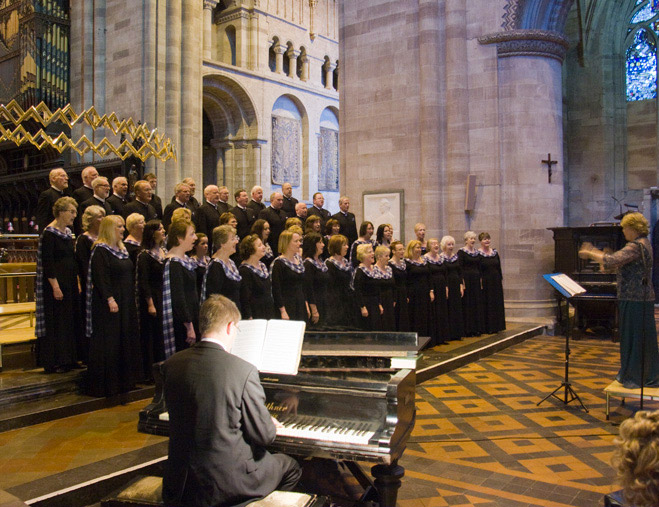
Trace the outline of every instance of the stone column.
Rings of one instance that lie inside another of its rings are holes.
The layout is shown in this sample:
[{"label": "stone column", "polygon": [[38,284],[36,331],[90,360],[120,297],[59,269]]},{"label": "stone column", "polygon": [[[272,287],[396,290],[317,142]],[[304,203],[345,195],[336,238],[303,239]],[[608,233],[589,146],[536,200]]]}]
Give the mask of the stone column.
[{"label": "stone column", "polygon": [[203,50],[204,48],[203,56],[206,60],[210,59],[212,55],[212,38],[213,16],[213,9],[218,5],[218,0],[204,0],[203,9],[203,22],[204,40]]},{"label": "stone column", "polygon": [[276,67],[275,72],[279,74],[283,74],[283,57],[284,53],[288,50],[288,46],[281,44],[277,44],[274,49],[276,56]]},{"label": "stone column", "polygon": [[259,17],[258,12],[252,12],[249,17],[250,42],[249,45],[249,61],[248,65],[250,70],[258,70],[259,66]]},{"label": "stone column", "polygon": [[325,87],[327,89],[333,89],[333,72],[337,65],[327,60],[323,66],[323,70],[325,73],[325,82],[326,80]]},{"label": "stone column", "polygon": [[297,59],[301,52],[298,50],[293,49],[295,48],[290,48],[286,53],[286,55],[289,59],[289,72],[288,77],[292,78],[296,78],[297,64]]},{"label": "stone column", "polygon": [[172,141],[177,150],[178,160],[168,160],[165,165],[165,171],[163,175],[158,175],[164,180],[161,184],[165,196],[172,192],[174,186],[181,178],[179,170],[182,150],[180,133],[181,119],[181,49],[182,27],[182,0],[168,0],[166,8],[166,36],[165,99],[166,106],[165,111],[165,131]]},{"label": "stone column", "polygon": [[300,80],[305,82],[309,80],[309,62],[310,60],[307,54],[304,54],[300,56],[302,63],[302,72]]},{"label": "stone column", "polygon": [[[501,228],[500,245],[503,263],[507,316],[520,318],[533,317],[554,317],[555,302],[552,288],[540,277],[542,273],[552,272],[554,267],[554,243],[552,233],[546,228],[564,225],[562,81],[561,75],[562,61],[568,46],[567,40],[554,32],[535,30],[515,30],[480,38],[479,43],[497,43],[498,62],[501,180]],[[550,153],[558,159],[549,183],[547,167],[540,162]]]}]

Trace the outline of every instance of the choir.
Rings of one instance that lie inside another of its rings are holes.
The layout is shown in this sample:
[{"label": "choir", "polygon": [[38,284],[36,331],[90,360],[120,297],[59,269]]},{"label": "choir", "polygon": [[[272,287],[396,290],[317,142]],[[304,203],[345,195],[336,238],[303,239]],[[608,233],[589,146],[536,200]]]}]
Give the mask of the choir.
[{"label": "choir", "polygon": [[[40,240],[37,288],[39,358],[46,371],[63,371],[76,366],[79,359],[88,364],[88,393],[101,397],[128,391],[136,381],[151,379],[151,365],[199,340],[198,317],[200,303],[211,294],[223,294],[235,303],[245,318],[305,320],[309,328],[331,330],[412,331],[431,338],[430,345],[505,329],[501,261],[488,233],[480,233],[480,249],[476,248],[476,234],[469,230],[464,236],[465,246],[457,250],[453,236],[425,239],[425,224],[415,225],[416,238],[405,245],[395,239],[392,225],[379,225],[375,239],[373,223],[364,221],[352,245],[341,231],[341,216],[324,219],[325,213],[314,211],[304,221],[285,214],[279,192],[271,196],[272,207],[261,209],[258,216],[246,204],[246,191],[237,192],[239,205],[218,216],[212,231],[195,231],[193,206],[179,206],[185,186],[177,185],[178,193],[170,208],[168,231],[160,219],[148,219],[136,210],[123,219],[94,204],[86,208],[80,222],[84,231],[75,242],[69,229],[75,220],[77,203],[69,197],[58,198],[53,207],[54,220],[45,230]],[[275,243],[271,236],[273,228],[279,233]],[[318,197],[314,206],[324,211]],[[136,182],[135,189],[139,192],[143,182]],[[274,227],[266,218],[278,221]]]}]

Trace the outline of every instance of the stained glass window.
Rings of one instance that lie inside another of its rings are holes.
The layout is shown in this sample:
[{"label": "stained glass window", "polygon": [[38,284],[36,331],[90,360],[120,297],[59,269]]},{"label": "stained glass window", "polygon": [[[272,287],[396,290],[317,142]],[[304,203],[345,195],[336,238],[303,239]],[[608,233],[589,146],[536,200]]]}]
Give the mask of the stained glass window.
[{"label": "stained glass window", "polygon": [[626,52],[626,79],[627,101],[633,101],[655,99],[657,95],[657,46],[656,41],[659,36],[659,8],[655,4],[654,0],[636,0],[637,9],[630,21],[629,32],[636,30],[634,37]]}]

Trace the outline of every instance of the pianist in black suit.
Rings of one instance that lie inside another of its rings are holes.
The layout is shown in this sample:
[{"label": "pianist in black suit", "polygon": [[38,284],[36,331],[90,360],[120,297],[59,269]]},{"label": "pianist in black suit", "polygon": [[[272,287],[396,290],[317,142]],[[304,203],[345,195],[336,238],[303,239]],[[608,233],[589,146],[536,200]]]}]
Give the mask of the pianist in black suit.
[{"label": "pianist in black suit", "polygon": [[235,340],[240,313],[233,302],[220,295],[214,295],[205,301],[200,310],[201,341],[191,348],[176,354],[164,363],[164,394],[169,413],[169,454],[165,469],[163,483],[163,499],[166,505],[206,506],[227,505],[245,505],[276,490],[292,490],[301,476],[300,467],[294,459],[283,454],[270,454],[264,447],[274,441],[278,423],[271,417],[265,405],[265,394],[261,385],[258,372],[254,366],[229,353]]},{"label": "pianist in black suit", "polygon": [[46,227],[54,220],[53,210],[53,206],[58,199],[62,197],[71,196],[69,191],[68,176],[66,172],[63,168],[56,168],[50,171],[49,176],[50,187],[42,192],[39,196],[37,206],[36,217],[40,235]]}]

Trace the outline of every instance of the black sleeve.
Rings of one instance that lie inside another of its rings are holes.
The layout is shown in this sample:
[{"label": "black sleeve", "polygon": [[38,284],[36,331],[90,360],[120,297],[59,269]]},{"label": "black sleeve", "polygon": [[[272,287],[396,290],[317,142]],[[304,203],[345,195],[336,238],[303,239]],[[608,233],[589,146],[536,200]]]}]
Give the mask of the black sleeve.
[{"label": "black sleeve", "polygon": [[305,261],[304,286],[305,298],[309,304],[316,304],[316,300],[314,290],[314,279],[316,275],[316,270],[315,266],[312,266],[310,262]]},{"label": "black sleeve", "polygon": [[172,213],[173,215],[174,207],[170,204],[168,204],[165,208],[162,222],[164,227],[167,232],[169,228],[169,227],[171,223]]},{"label": "black sleeve", "polygon": [[191,306],[187,300],[186,296],[186,292],[184,287],[187,282],[184,273],[186,269],[178,262],[174,261],[170,261],[170,281],[173,316],[176,321],[183,322],[195,322],[196,320],[192,313]]},{"label": "black sleeve", "polygon": [[283,283],[283,269],[287,269],[283,266],[283,262],[274,260],[273,262],[272,273],[272,290],[275,308],[279,309],[285,306],[283,299],[282,287]]},{"label": "black sleeve", "polygon": [[201,232],[209,236],[212,231],[207,231],[206,210],[201,207],[197,209],[197,211],[194,216],[194,221],[196,229],[196,232]]},{"label": "black sleeve", "polygon": [[76,247],[75,251],[78,269],[79,277],[82,283],[87,278],[89,265],[90,247],[90,243],[84,235],[80,235],[76,241]]},{"label": "black sleeve", "polygon": [[52,233],[48,232],[43,235],[41,240],[42,242],[41,250],[42,254],[42,264],[44,279],[48,279],[57,278],[56,268],[54,261],[55,237]]},{"label": "black sleeve", "polygon": [[149,282],[151,278],[150,274],[151,266],[149,255],[145,250],[137,256],[137,285],[139,293],[141,299],[145,301],[153,297],[151,287]]},{"label": "black sleeve", "polygon": [[354,283],[355,299],[359,309],[365,306],[364,298],[363,297],[365,288],[364,284],[366,276],[361,269],[357,269],[355,273]]},{"label": "black sleeve", "polygon": [[225,284],[226,276],[224,272],[224,268],[217,262],[212,262],[208,265],[206,277],[206,297],[207,297],[213,294],[222,294],[222,289]]},{"label": "black sleeve", "polygon": [[496,256],[497,264],[497,268],[501,279],[503,278],[502,274],[502,270],[501,261],[499,256],[497,252]]},{"label": "black sleeve", "polygon": [[100,293],[103,300],[106,301],[111,297],[113,297],[114,292],[110,272],[110,261],[109,256],[113,254],[109,254],[103,247],[97,247],[94,252],[91,263],[91,268],[92,282],[94,286]]},{"label": "black sleeve", "polygon": [[246,441],[255,446],[265,446],[271,444],[274,440],[276,436],[276,430],[270,414],[265,405],[266,397],[256,368],[252,368],[248,375],[244,386],[241,405],[243,433]]},{"label": "black sleeve", "polygon": [[350,249],[349,259],[351,264],[352,264],[353,269],[358,267],[360,262],[357,258],[356,254],[357,246],[358,246],[354,241]]},{"label": "black sleeve", "polygon": [[52,210],[52,205],[47,192],[42,192],[39,197],[37,205],[36,216],[37,223],[39,228],[40,235],[43,231],[53,219]]},{"label": "black sleeve", "polygon": [[238,269],[242,278],[240,285],[241,318],[247,320],[252,318],[251,299],[252,301],[252,290],[253,276],[248,267],[241,267]]}]

